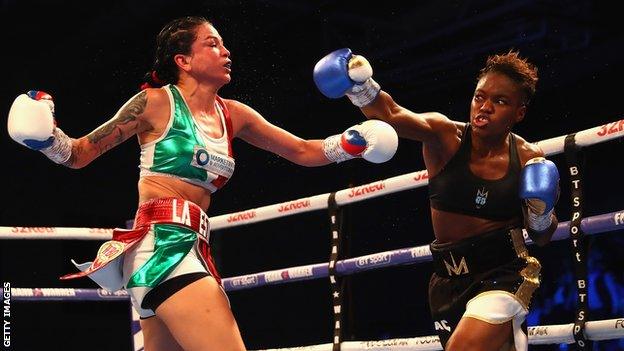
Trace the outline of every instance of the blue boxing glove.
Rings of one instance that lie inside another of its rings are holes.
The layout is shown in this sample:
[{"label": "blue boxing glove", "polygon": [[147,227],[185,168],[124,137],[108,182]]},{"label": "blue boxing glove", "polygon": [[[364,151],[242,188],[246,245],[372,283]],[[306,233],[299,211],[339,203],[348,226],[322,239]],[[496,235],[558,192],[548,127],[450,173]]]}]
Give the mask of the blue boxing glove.
[{"label": "blue boxing glove", "polygon": [[528,161],[522,171],[520,178],[520,184],[519,197],[524,200],[527,206],[527,222],[529,229],[539,232],[544,231],[549,228],[552,223],[552,214],[559,197],[559,173],[557,167],[553,162],[541,157],[537,157]]},{"label": "blue boxing glove", "polygon": [[362,56],[352,54],[351,50],[347,48],[343,48],[332,52],[324,57],[315,65],[313,73],[314,82],[323,95],[333,99],[339,98],[346,95],[352,102],[355,106],[362,107],[368,105],[376,98],[380,90],[380,85],[371,78],[373,73],[370,63]]}]

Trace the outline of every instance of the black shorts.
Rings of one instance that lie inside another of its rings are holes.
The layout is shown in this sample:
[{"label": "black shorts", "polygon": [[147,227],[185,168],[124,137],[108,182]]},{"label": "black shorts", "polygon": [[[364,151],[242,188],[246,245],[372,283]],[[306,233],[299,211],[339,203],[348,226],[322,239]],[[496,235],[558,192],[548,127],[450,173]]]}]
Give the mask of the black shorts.
[{"label": "black shorts", "polygon": [[[429,303],[434,326],[444,347],[465,312],[467,303],[476,296],[487,291],[503,291],[513,295],[527,311],[534,291],[539,287],[540,264],[536,259],[528,255],[521,228],[508,228],[489,232],[453,243],[438,244],[435,240],[430,246],[432,253],[435,271],[430,280],[429,289]],[[526,335],[526,323],[523,329]]]},{"label": "black shorts", "polygon": [[[208,276],[210,275],[205,272],[197,272],[195,273],[189,273],[174,277],[161,283],[151,290],[146,294],[141,305],[142,308],[154,311],[167,299],[177,292],[196,281]],[[141,318],[144,319],[153,317],[153,314],[151,317]]]}]

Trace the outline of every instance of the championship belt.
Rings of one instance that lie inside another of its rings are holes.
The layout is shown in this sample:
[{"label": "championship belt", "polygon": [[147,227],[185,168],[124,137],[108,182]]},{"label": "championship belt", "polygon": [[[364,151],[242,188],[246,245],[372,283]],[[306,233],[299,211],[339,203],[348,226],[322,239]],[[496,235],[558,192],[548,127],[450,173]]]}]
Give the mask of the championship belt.
[{"label": "championship belt", "polygon": [[59,279],[63,280],[72,279],[88,276],[104,289],[112,292],[123,288],[123,254],[132,248],[145,237],[153,224],[170,224],[185,227],[192,230],[198,234],[199,242],[199,251],[206,265],[215,278],[220,284],[220,278],[211,257],[208,244],[210,231],[208,217],[198,205],[186,200],[175,198],[162,198],[152,200],[142,203],[137,211],[133,229],[121,229],[117,228],[113,230],[113,239],[101,245],[93,262],[77,263],[72,259],[72,263],[82,272],[64,275]]}]

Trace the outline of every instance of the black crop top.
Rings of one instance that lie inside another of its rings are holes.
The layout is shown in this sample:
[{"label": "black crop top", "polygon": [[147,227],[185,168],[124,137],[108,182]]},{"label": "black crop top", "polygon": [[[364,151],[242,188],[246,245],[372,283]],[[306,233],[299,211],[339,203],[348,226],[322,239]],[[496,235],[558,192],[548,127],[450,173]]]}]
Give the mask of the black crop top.
[{"label": "black crop top", "polygon": [[521,202],[518,195],[519,187],[519,177],[521,169],[514,135],[510,132],[509,141],[510,155],[507,173],[502,178],[495,180],[482,179],[473,174],[469,167],[471,151],[471,126],[467,124],[462,137],[460,148],[439,173],[429,180],[429,195],[431,206],[439,210],[467,215],[486,219],[503,221],[512,219],[521,215]]}]

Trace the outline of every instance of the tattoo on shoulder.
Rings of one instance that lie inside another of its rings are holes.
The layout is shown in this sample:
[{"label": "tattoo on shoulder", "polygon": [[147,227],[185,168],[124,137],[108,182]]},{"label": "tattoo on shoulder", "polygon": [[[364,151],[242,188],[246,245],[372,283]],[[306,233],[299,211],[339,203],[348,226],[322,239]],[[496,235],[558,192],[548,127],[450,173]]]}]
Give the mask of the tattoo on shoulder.
[{"label": "tattoo on shoulder", "polygon": [[[115,117],[108,122],[98,128],[87,136],[88,139],[91,143],[96,144],[110,135],[115,134],[114,143],[102,146],[104,150],[99,150],[103,152],[115,146],[125,140],[123,131],[120,127],[136,120],[139,115],[143,113],[147,104],[147,95],[146,91],[142,91],[117,113]],[[135,132],[136,127],[131,131]]]}]

